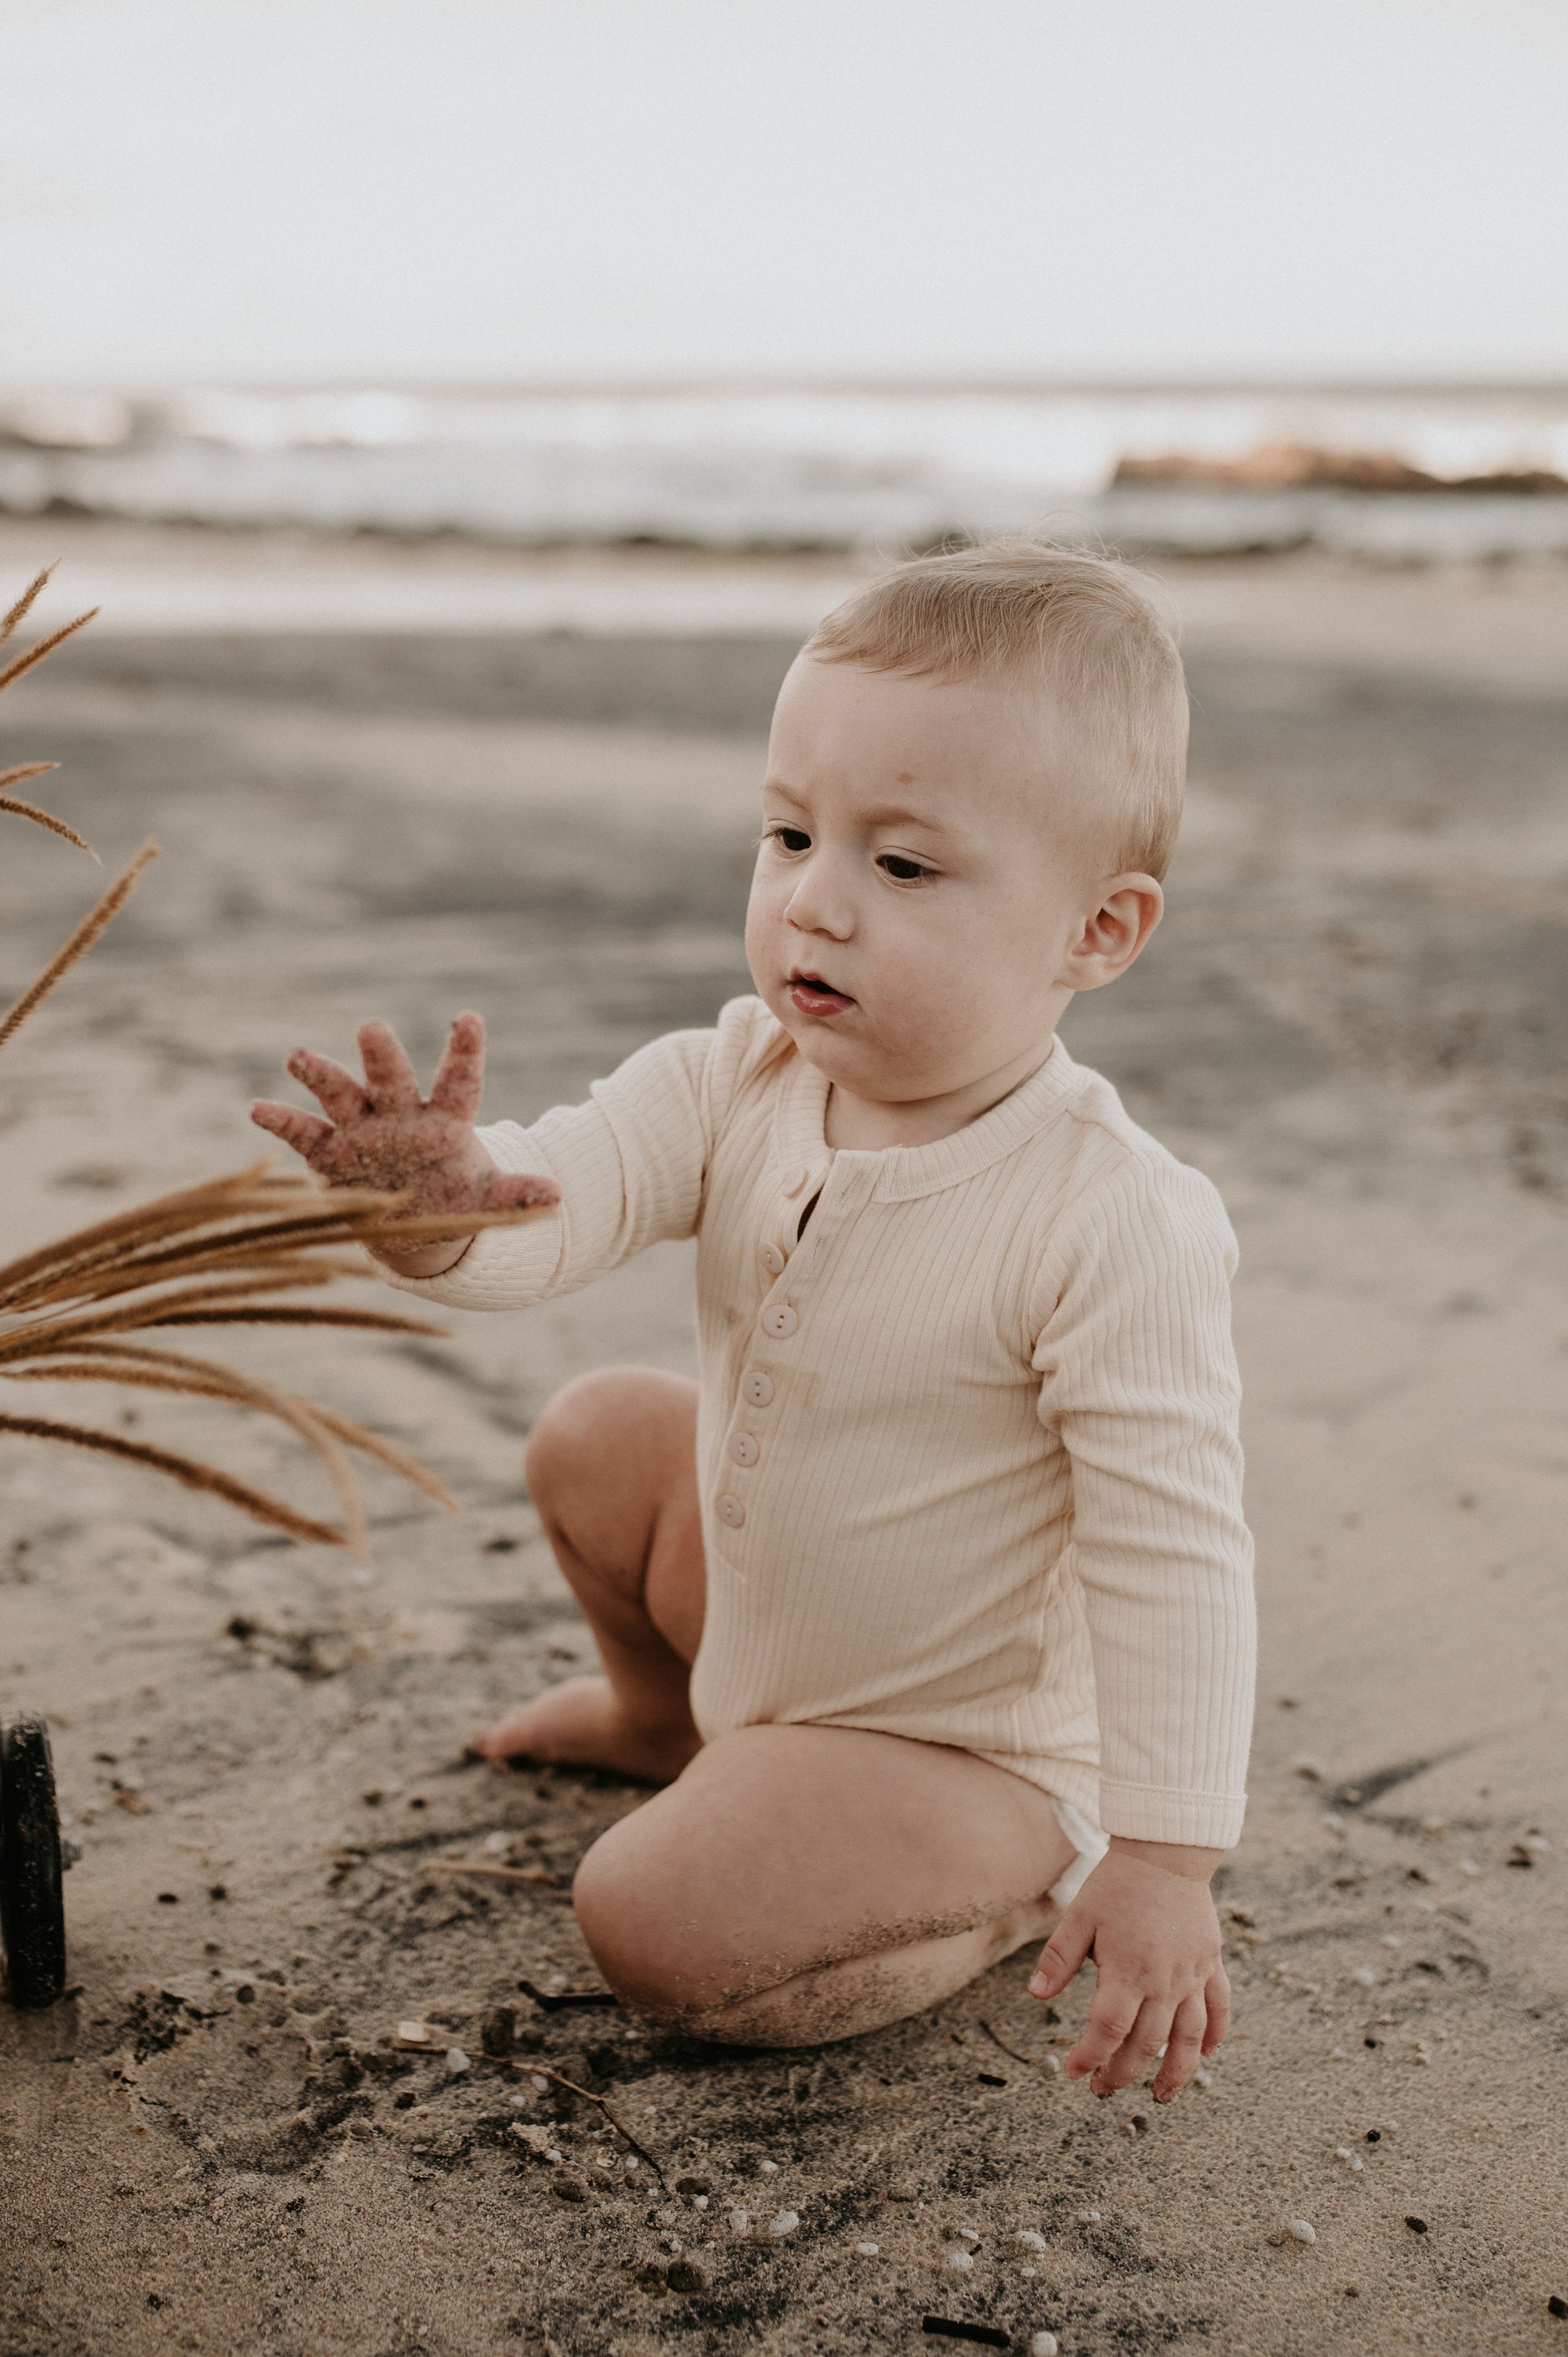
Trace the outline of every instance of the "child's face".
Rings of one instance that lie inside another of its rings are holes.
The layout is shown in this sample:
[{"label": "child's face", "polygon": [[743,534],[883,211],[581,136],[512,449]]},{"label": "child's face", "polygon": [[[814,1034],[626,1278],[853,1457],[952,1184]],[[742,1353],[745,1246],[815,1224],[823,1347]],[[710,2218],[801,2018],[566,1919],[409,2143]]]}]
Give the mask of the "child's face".
[{"label": "child's face", "polygon": [[776,707],[764,795],[764,828],[746,927],[748,961],[757,991],[807,1059],[843,1088],[870,1102],[908,1103],[960,1092],[1043,1051],[1073,990],[1111,977],[1084,965],[1084,942],[1106,888],[1052,804],[1049,715],[1027,694],[982,682],[935,682],[801,656],[788,677]]}]

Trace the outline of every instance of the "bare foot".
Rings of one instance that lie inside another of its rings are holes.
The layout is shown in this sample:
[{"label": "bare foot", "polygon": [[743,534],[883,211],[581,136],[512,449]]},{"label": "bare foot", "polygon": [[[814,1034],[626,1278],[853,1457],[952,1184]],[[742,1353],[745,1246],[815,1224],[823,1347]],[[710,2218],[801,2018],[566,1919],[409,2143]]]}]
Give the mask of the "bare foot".
[{"label": "bare foot", "polygon": [[693,1728],[655,1729],[634,1726],[605,1677],[570,1679],[553,1687],[473,1738],[472,1750],[496,1762],[522,1757],[544,1763],[597,1766],[660,1785],[672,1782],[701,1746]]}]

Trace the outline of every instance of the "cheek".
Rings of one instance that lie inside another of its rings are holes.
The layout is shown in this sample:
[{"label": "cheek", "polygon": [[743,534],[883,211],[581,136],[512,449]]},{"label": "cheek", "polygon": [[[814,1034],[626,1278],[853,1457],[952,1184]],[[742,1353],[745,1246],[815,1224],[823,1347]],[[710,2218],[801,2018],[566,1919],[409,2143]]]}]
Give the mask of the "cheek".
[{"label": "cheek", "polygon": [[758,954],[764,951],[777,933],[785,897],[779,890],[777,878],[768,877],[759,867],[753,876],[746,916],[745,942],[747,957],[755,968]]}]

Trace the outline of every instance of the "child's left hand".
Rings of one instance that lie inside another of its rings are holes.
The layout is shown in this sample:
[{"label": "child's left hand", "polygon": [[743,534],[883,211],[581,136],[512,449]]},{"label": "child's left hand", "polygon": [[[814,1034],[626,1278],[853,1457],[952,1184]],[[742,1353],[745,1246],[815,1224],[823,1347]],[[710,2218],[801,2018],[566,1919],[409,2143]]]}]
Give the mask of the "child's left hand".
[{"label": "child's left hand", "polygon": [[1230,2007],[1229,1984],[1221,1960],[1221,1938],[1208,1879],[1223,1853],[1112,1837],[1109,1853],[1091,1872],[1044,1949],[1029,1986],[1030,1995],[1045,2000],[1058,1995],[1092,1954],[1098,1984],[1085,2030],[1064,2064],[1069,2078],[1090,2077],[1092,2093],[1104,2097],[1141,2077],[1165,2049],[1152,2091],[1156,2101],[1169,2102],[1227,2034]]}]

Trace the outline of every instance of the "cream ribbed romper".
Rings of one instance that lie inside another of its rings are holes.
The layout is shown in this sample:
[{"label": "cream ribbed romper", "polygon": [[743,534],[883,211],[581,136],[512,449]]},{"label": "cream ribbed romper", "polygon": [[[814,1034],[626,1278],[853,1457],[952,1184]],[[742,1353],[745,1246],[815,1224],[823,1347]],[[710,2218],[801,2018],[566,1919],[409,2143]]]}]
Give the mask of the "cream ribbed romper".
[{"label": "cream ribbed romper", "polygon": [[1113,1834],[1225,1847],[1240,1830],[1252,1691],[1253,1620],[1228,1292],[1235,1243],[1215,1189],[1132,1123],[1110,1085],[1055,1044],[1040,1071],[978,1121],[927,1146],[833,1152],[823,1139],[828,1086],[757,999],[726,1006],[715,1028],[657,1039],[593,1089],[590,1103],[480,1132],[499,1168],[555,1177],[563,1203],[518,1229],[483,1231],[456,1270],[404,1287],[464,1308],[520,1307],[584,1286],[656,1241],[696,1237],[701,1394],[698,1450],[709,1590],[691,1706],[704,1739],[755,1722],[804,1722],[873,1729],[961,1747],[1027,1779]]}]

